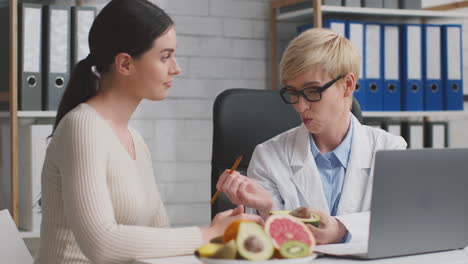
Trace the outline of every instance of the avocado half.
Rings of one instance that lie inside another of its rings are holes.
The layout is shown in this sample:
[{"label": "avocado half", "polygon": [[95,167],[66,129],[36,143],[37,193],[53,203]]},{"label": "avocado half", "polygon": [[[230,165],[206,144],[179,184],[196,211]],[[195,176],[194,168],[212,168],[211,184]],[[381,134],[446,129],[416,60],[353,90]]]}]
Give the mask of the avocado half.
[{"label": "avocado half", "polygon": [[303,222],[307,224],[310,224],[316,227],[320,227],[320,221],[321,219],[319,215],[313,212],[311,212],[308,208],[302,207],[300,207],[294,210],[276,210],[270,211],[270,215],[281,215],[286,214],[291,215],[297,218]]},{"label": "avocado half", "polygon": [[265,260],[272,258],[274,252],[274,248],[273,243],[270,237],[264,230],[261,226],[256,223],[252,222],[242,222],[239,226],[236,242],[238,252],[241,257],[248,260],[252,260],[256,261]]}]

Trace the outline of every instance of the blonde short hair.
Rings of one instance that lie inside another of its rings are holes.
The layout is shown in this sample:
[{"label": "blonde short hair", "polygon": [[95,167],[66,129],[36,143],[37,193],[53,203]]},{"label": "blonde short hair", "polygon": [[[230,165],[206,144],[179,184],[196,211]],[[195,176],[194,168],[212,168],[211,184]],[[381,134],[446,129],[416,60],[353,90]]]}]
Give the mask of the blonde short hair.
[{"label": "blonde short hair", "polygon": [[358,79],[360,71],[361,58],[358,52],[349,40],[328,29],[314,28],[304,32],[291,41],[283,54],[281,61],[280,68],[281,83],[286,84],[286,82],[291,80],[311,69],[317,69],[322,70],[333,78],[350,73],[353,73]]}]

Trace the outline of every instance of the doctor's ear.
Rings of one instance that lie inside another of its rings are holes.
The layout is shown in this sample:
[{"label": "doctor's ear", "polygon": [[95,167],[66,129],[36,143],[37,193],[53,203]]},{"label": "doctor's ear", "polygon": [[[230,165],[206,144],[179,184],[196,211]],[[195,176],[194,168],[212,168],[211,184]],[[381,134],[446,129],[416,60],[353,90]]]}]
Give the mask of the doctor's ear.
[{"label": "doctor's ear", "polygon": [[345,91],[344,95],[345,97],[349,97],[352,96],[355,89],[356,83],[357,82],[356,77],[353,73],[349,73],[343,77],[344,86]]}]

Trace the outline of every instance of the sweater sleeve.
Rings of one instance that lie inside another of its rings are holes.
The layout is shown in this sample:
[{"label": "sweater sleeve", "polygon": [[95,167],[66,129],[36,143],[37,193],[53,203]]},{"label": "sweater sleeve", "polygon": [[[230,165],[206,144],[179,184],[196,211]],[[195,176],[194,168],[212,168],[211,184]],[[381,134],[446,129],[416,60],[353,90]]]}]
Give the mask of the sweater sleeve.
[{"label": "sweater sleeve", "polygon": [[114,210],[111,200],[106,178],[107,172],[107,154],[105,142],[105,129],[102,125],[101,121],[88,112],[76,112],[62,120],[60,135],[58,141],[60,149],[56,158],[62,179],[64,210],[68,223],[83,254],[94,263],[127,263],[139,258],[149,258],[191,254],[202,242],[200,229],[196,227],[181,228],[173,229],[123,225],[117,224],[114,215]]}]

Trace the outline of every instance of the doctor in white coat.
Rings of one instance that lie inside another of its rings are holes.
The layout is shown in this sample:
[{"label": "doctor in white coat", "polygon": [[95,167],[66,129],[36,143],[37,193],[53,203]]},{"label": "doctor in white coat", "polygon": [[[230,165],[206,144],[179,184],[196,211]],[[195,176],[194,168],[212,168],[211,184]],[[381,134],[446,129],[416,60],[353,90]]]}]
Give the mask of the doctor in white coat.
[{"label": "doctor in white coat", "polygon": [[266,218],[270,210],[291,209],[306,207],[319,213],[322,219],[319,228],[308,225],[319,244],[335,243],[366,240],[368,236],[369,217],[373,172],[372,167],[376,151],[386,149],[404,149],[407,145],[404,139],[381,130],[360,124],[350,111],[353,94],[360,71],[361,59],[358,53],[349,40],[329,30],[323,29],[310,29],[297,37],[290,43],[283,55],[280,68],[282,83],[286,86],[279,92],[286,103],[292,104],[304,122],[299,126],[283,133],[257,146],[253,154],[246,177],[236,172],[230,174],[226,170],[217,183],[218,190],[224,192],[232,202],[256,209],[261,216]]}]

